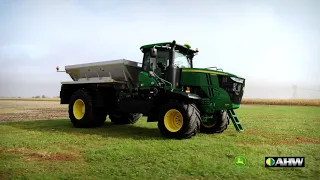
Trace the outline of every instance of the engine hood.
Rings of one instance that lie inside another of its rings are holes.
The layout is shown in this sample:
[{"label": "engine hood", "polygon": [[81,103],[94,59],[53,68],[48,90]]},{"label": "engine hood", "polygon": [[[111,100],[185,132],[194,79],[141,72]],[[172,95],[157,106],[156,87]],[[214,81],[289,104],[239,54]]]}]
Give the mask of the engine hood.
[{"label": "engine hood", "polygon": [[202,73],[206,73],[219,75],[223,75],[236,78],[243,79],[243,80],[245,79],[241,77],[227,72],[214,70],[206,68],[182,68],[182,72],[189,72]]}]

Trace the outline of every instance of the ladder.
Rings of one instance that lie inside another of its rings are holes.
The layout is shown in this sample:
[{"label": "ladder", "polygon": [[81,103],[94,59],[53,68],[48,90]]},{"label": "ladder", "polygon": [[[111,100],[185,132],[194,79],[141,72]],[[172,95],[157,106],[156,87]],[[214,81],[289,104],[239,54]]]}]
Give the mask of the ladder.
[{"label": "ladder", "polygon": [[244,131],[244,129],[243,129],[241,124],[238,118],[233,110],[234,109],[231,109],[227,110],[227,113],[229,117],[232,121],[236,130],[240,132]]}]

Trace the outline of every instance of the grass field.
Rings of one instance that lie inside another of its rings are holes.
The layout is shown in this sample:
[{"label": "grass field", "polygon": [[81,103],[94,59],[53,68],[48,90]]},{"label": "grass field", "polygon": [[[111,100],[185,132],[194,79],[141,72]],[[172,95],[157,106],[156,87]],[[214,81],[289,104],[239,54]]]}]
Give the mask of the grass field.
[{"label": "grass field", "polygon": [[[245,129],[243,133],[236,132],[232,124],[224,133],[215,135],[199,134],[191,139],[185,140],[170,140],[162,138],[155,123],[146,123],[146,119],[142,118],[135,125],[112,125],[108,120],[102,128],[88,129],[80,129],[72,128],[67,116],[67,106],[61,105],[56,101],[22,101],[2,100],[0,104],[0,160],[0,179],[151,179],[238,179],[242,178],[251,179],[318,179],[320,171],[317,165],[320,159],[320,107],[294,106],[246,105],[236,111]],[[264,156],[306,156],[306,168],[280,168],[270,169],[264,167]],[[234,158],[239,155],[246,157],[247,161],[246,166],[238,167],[233,164]]]}]

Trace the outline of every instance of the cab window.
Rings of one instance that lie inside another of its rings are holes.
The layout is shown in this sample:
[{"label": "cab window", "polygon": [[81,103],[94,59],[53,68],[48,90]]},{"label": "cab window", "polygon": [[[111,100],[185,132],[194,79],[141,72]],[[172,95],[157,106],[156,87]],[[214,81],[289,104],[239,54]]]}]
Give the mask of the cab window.
[{"label": "cab window", "polygon": [[190,68],[191,66],[190,62],[186,55],[184,55],[178,52],[175,52],[175,56],[174,65],[175,67],[184,68]]}]

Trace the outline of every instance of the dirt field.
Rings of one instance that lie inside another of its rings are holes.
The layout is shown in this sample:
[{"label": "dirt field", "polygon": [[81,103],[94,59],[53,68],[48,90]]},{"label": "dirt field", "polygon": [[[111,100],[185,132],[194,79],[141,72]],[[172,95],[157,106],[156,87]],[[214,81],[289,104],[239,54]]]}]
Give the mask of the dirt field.
[{"label": "dirt field", "polygon": [[[39,120],[62,119],[68,119],[68,105],[61,105],[58,100],[48,100],[16,99],[9,99],[5,100],[1,99],[0,102],[0,123],[3,122],[25,121],[34,120]],[[243,105],[241,107],[249,107],[254,105]],[[260,107],[255,104],[254,107]]]},{"label": "dirt field", "polygon": [[0,122],[21,121],[35,120],[58,119],[64,119],[68,118],[67,107],[67,105],[63,105],[59,104],[59,101],[38,101],[16,100],[0,100]]},{"label": "dirt field", "polygon": [[[3,97],[0,101],[0,122],[24,121],[33,120],[39,120],[62,119],[68,119],[68,105],[61,105],[59,99],[60,98],[26,98],[22,99],[18,98],[9,98],[5,99]],[[240,108],[247,107],[252,108],[256,107],[257,108],[264,105],[300,105],[305,106],[303,105],[314,106],[320,106],[320,100],[252,100],[244,100]]]},{"label": "dirt field", "polygon": [[[37,98],[39,99],[31,98],[26,98],[22,99],[18,98],[0,98],[0,123],[3,122],[21,121],[36,120],[64,119],[68,119],[68,105],[60,104],[59,98]],[[295,100],[297,101],[292,100],[282,101],[278,100],[278,101],[271,100],[265,101],[267,100],[244,100],[243,105],[242,103],[241,108],[246,107],[252,108],[256,107],[260,107],[260,105],[303,105],[316,106],[320,106],[320,100]]]}]

